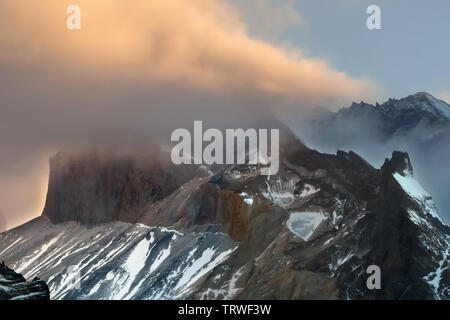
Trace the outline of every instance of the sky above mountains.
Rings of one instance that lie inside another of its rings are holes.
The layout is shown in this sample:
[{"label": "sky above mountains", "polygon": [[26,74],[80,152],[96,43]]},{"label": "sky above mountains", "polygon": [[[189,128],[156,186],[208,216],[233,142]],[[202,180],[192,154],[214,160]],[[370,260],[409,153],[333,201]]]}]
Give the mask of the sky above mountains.
[{"label": "sky above mountains", "polygon": [[[369,31],[366,26],[366,9],[370,2],[361,0],[312,1],[232,0],[168,0],[164,1],[86,0],[44,0],[40,1],[16,0],[1,0],[0,5],[0,143],[0,209],[9,228],[40,215],[45,199],[48,171],[48,157],[63,147],[87,143],[141,145],[155,139],[168,139],[171,130],[193,124],[193,120],[213,121],[241,119],[240,113],[254,114],[256,110],[285,110],[320,106],[335,109],[346,106],[352,101],[382,101],[389,97],[401,97],[417,91],[426,91],[446,99],[449,94],[450,43],[445,37],[450,27],[450,3],[445,0],[436,0],[431,3],[406,1],[379,1],[383,29]],[[75,3],[81,8],[81,30],[66,29],[67,7]]]},{"label": "sky above mountains", "polygon": [[[243,1],[230,0],[241,8],[251,35],[260,37],[276,44],[300,48],[306,55],[326,60],[336,69],[345,71],[349,75],[355,77],[368,77],[382,86],[384,91],[376,100],[383,101],[389,97],[400,98],[419,91],[426,91],[450,103],[450,60],[445,58],[450,56],[450,43],[446,35],[450,29],[450,2],[445,0],[425,1],[391,0],[337,0],[333,1],[319,0],[299,0],[285,1],[265,0]],[[381,8],[381,30],[368,30],[366,26],[366,8],[374,3]]]}]

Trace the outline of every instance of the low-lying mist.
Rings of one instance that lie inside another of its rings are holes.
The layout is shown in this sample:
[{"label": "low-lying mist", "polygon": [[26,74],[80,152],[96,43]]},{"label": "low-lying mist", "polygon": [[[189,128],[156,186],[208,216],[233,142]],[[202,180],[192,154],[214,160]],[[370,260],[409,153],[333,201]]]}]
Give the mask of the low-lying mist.
[{"label": "low-lying mist", "polygon": [[392,151],[399,150],[409,152],[415,176],[432,197],[438,208],[440,214],[446,222],[450,222],[450,199],[449,195],[450,185],[450,171],[448,167],[450,160],[450,129],[448,125],[442,125],[436,126],[425,123],[419,123],[413,128],[397,131],[392,135],[385,132],[382,120],[373,115],[362,114],[354,117],[342,118],[338,117],[333,121],[322,122],[317,121],[317,112],[315,116],[308,116],[300,117],[301,121],[289,121],[289,125],[304,142],[310,147],[326,153],[334,153],[338,150],[353,151],[359,154],[377,168],[381,167],[385,159],[391,157]]}]

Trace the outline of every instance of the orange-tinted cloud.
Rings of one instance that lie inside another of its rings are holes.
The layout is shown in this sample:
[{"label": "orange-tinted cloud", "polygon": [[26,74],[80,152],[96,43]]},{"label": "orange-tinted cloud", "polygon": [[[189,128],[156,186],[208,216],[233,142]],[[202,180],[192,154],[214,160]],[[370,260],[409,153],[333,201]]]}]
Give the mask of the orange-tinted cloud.
[{"label": "orange-tinted cloud", "polygon": [[[1,46],[0,58],[3,64],[23,64],[56,63],[64,66],[65,72],[118,72],[133,77],[156,79],[161,82],[177,82],[209,90],[251,92],[267,92],[291,101],[300,101],[315,104],[326,104],[336,99],[345,101],[372,98],[379,88],[368,79],[355,79],[342,72],[335,71],[323,60],[303,57],[300,51],[288,51],[248,36],[238,14],[224,2],[217,0],[138,0],[134,1],[116,0],[79,0],[75,1],[53,0],[32,1],[24,0],[4,1],[0,11]],[[66,7],[74,3],[80,6],[82,23],[79,31],[66,30]]]}]

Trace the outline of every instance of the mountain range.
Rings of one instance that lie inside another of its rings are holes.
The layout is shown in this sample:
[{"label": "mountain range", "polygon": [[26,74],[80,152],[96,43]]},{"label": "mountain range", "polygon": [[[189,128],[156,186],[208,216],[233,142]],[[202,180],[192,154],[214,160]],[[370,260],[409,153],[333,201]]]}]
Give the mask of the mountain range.
[{"label": "mountain range", "polygon": [[447,191],[450,187],[450,171],[448,165],[450,158],[450,105],[424,92],[420,92],[401,99],[390,99],[382,104],[354,103],[349,108],[343,108],[337,112],[322,112],[309,118],[300,125],[293,124],[293,129],[307,145],[322,152],[334,153],[338,150],[353,151],[359,154],[376,167],[382,166],[385,158],[389,156],[393,150],[400,150],[408,152],[414,164],[416,176],[432,195],[445,221],[450,222],[450,199]]},{"label": "mountain range", "polygon": [[[45,208],[41,216],[19,227],[0,234],[0,258],[27,279],[38,277],[47,282],[52,299],[450,299],[449,247],[450,229],[443,221],[432,198],[416,178],[411,159],[406,152],[395,151],[378,169],[354,152],[339,151],[334,154],[321,153],[308,147],[285,128],[280,137],[280,170],[276,176],[260,176],[261,165],[234,165],[211,170],[205,167],[173,166],[161,150],[148,153],[129,153],[94,149],[62,151],[50,160],[49,186]],[[369,266],[378,266],[381,273],[381,289],[372,289],[367,284]],[[377,107],[353,106],[357,110]],[[338,117],[345,117],[345,110]]]}]

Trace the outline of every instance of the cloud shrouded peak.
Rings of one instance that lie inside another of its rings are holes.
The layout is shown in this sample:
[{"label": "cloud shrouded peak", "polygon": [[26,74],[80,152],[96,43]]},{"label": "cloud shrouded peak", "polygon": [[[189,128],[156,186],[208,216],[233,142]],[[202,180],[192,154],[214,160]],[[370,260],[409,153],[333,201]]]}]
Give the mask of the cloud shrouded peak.
[{"label": "cloud shrouded peak", "polygon": [[[37,0],[0,1],[0,147],[2,151],[0,164],[0,208],[11,227],[40,214],[45,198],[49,155],[66,146],[88,143],[134,145],[141,145],[160,138],[168,140],[174,128],[192,126],[193,120],[213,120],[236,124],[250,117],[254,122],[263,112],[254,112],[255,107],[263,110],[287,106],[345,105],[351,100],[366,100],[376,94],[378,87],[366,79],[355,79],[344,73],[332,69],[324,60],[304,57],[300,51],[288,50],[250,37],[238,11],[223,1],[215,0],[137,0],[133,1],[119,0]],[[81,9],[81,30],[66,29],[67,7],[76,3]]]}]

